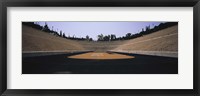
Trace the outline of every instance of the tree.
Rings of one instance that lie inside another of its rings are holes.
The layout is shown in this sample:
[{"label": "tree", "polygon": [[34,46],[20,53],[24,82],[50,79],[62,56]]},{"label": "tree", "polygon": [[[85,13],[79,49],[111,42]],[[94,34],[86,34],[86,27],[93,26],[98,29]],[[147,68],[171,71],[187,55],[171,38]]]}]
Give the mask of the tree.
[{"label": "tree", "polygon": [[59,36],[62,37],[63,33],[62,35],[62,31],[61,30]]},{"label": "tree", "polygon": [[102,35],[104,34],[101,34],[96,37],[98,37],[98,41],[103,41],[104,36]]},{"label": "tree", "polygon": [[144,28],[142,28],[142,31],[140,33],[144,32]]},{"label": "tree", "polygon": [[45,27],[44,25],[43,31],[48,32],[50,32],[50,30],[47,23],[45,21]]},{"label": "tree", "polygon": [[127,33],[125,39],[130,39],[132,34],[131,33]]},{"label": "tree", "polygon": [[149,32],[150,30],[150,25],[148,26],[146,26],[146,32]]},{"label": "tree", "polygon": [[108,41],[110,41],[111,37],[111,35],[108,35]]},{"label": "tree", "polygon": [[66,38],[65,33],[63,33],[62,37],[65,38]]},{"label": "tree", "polygon": [[104,36],[103,39],[103,41],[109,41],[109,36]]},{"label": "tree", "polygon": [[93,41],[92,37],[91,39],[90,37],[89,41]]},{"label": "tree", "polygon": [[111,35],[110,39],[111,37],[111,41],[112,41],[116,39],[116,35],[112,34]]},{"label": "tree", "polygon": [[88,35],[86,37],[87,42],[88,40],[89,42],[89,38],[90,39]]}]

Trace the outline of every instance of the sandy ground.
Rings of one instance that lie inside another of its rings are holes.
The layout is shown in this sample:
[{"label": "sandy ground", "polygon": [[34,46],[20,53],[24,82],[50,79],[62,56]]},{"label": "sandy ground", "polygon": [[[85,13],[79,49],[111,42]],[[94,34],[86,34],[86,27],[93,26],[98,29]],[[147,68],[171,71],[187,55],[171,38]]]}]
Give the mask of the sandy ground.
[{"label": "sandy ground", "polygon": [[97,60],[102,59],[104,60],[109,59],[129,59],[136,58],[134,56],[130,56],[121,54],[114,53],[110,53],[96,52],[91,52],[82,54],[74,55],[73,55],[66,58],[77,59],[93,59]]}]

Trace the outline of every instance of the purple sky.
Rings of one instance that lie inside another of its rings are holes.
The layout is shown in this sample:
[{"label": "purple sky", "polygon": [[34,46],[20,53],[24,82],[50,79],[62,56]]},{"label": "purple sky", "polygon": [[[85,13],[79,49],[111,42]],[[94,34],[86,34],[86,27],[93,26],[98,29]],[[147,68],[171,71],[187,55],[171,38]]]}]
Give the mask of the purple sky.
[{"label": "purple sky", "polygon": [[[140,32],[142,29],[143,28],[150,25],[151,27],[151,28],[155,26],[160,24],[162,22],[56,22],[50,21],[52,22],[47,21],[49,22],[46,22],[50,29],[52,30],[52,25],[54,31],[58,31],[62,30],[62,32],[64,32],[66,36],[71,36],[75,35],[77,37],[86,37],[86,35],[87,35],[95,40],[97,40],[97,35],[101,34],[105,35],[114,34],[116,35],[116,37],[124,36],[128,33],[130,33],[134,34]],[[41,25],[44,26],[45,22],[37,22]]]}]

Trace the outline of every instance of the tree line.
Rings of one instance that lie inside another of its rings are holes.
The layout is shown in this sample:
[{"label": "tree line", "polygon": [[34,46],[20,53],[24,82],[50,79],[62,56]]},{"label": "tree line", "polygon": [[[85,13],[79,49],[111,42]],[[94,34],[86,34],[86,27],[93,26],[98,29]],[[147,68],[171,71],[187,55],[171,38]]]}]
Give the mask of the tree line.
[{"label": "tree line", "polygon": [[117,36],[113,34],[107,35],[105,35],[101,34],[96,37],[98,37],[97,41],[111,41],[124,40],[135,39],[133,38],[141,37],[141,36],[156,32],[163,29],[173,26],[178,24],[178,22],[167,22],[165,23],[160,23],[159,25],[155,26],[152,28],[150,28],[150,25],[145,27],[146,28],[141,28],[143,29],[139,32],[135,34],[129,33],[128,32],[125,36],[117,37],[115,37]]},{"label": "tree line", "polygon": [[[173,26],[178,24],[178,22],[167,22],[165,23],[160,23],[159,25],[155,26],[152,28],[150,28],[150,25],[145,27],[146,28],[141,28],[143,29],[139,32],[135,34],[129,33],[128,33],[124,36],[118,37],[117,38],[115,34],[106,35],[102,35],[104,34],[97,35],[97,41],[109,41],[126,40],[133,39],[145,35],[156,32],[163,29]],[[22,22],[23,25],[26,25],[31,27],[42,31],[45,32],[49,33],[53,35],[68,39],[75,40],[79,40],[92,41],[94,40],[87,35],[86,37],[79,37],[81,38],[74,36],[76,35],[70,36],[66,36],[64,31],[63,33],[61,29],[60,32],[53,30],[53,25],[51,30],[46,22],[45,21],[45,25],[43,26],[39,25],[39,23],[35,22]]]},{"label": "tree line", "polygon": [[63,32],[61,31],[63,30],[58,31],[57,29],[57,31],[53,30],[53,25],[51,30],[46,22],[45,21],[45,25],[43,26],[39,25],[39,23],[37,22],[22,22],[23,25],[26,25],[36,29],[40,30],[44,32],[49,33],[53,35],[68,39],[75,40],[81,40],[92,41],[94,40],[87,35],[85,38],[83,37],[80,38],[75,36],[76,35],[70,36],[65,36],[67,35]]}]

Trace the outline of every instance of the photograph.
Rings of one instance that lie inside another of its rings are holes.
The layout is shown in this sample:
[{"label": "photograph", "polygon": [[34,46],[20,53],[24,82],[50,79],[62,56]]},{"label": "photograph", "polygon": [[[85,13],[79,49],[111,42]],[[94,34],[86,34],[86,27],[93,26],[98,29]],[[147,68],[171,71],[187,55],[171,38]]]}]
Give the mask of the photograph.
[{"label": "photograph", "polygon": [[61,96],[76,95],[81,96],[90,95],[99,96],[99,94],[105,95],[130,96],[134,95],[141,96],[152,96],[156,95],[167,96],[199,96],[200,91],[199,68],[199,47],[200,41],[199,37],[200,33],[199,21],[200,17],[200,0],[122,0],[52,0],[5,0],[0,3],[2,21],[0,25],[2,30],[1,38],[1,52],[0,77],[1,87],[0,95],[4,96],[49,96]]},{"label": "photograph", "polygon": [[22,33],[22,74],[178,74],[178,22],[174,21],[21,21]]}]

